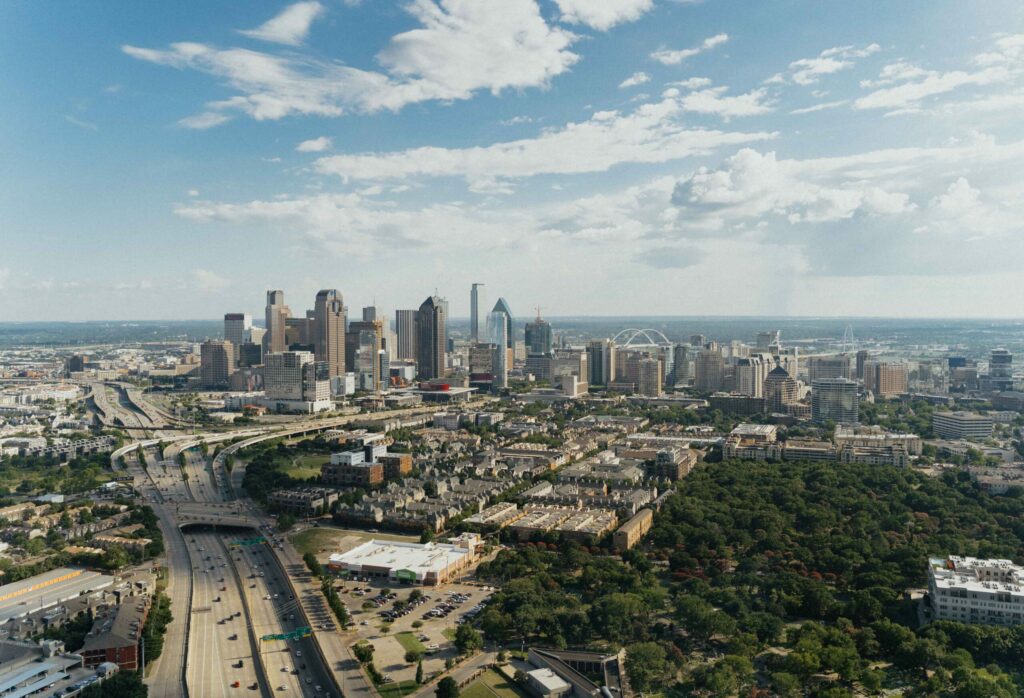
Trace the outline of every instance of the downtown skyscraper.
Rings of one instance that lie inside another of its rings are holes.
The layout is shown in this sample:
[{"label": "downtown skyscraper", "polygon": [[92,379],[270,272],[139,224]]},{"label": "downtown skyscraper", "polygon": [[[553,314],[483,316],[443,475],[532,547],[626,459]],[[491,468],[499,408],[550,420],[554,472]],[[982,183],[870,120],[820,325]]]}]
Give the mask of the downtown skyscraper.
[{"label": "downtown skyscraper", "polygon": [[326,363],[329,378],[345,374],[345,347],[346,321],[345,310],[341,293],[335,289],[326,289],[318,292],[313,309],[312,328],[314,350],[316,361]]},{"label": "downtown skyscraper", "polygon": [[446,328],[445,301],[435,295],[427,298],[420,306],[416,316],[416,348],[419,375],[425,379],[432,380],[442,378],[445,374]]},{"label": "downtown skyscraper", "polygon": [[267,295],[265,314],[265,325],[266,329],[265,342],[267,353],[275,353],[284,351],[287,347],[286,334],[286,322],[291,310],[284,303],[284,292],[280,290],[268,290]]}]

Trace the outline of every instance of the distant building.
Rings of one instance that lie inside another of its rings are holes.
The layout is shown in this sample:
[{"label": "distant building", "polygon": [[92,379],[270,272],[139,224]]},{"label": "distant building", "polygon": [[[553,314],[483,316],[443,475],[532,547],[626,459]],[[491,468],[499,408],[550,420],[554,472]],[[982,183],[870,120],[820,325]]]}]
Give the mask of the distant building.
[{"label": "distant building", "polygon": [[908,388],[908,366],[902,362],[869,361],[862,366],[862,373],[865,389],[870,390],[874,395],[886,397],[900,395],[906,393]]},{"label": "distant building", "polygon": [[269,290],[267,294],[267,299],[265,313],[265,326],[266,330],[265,341],[267,352],[283,352],[287,349],[286,336],[286,321],[290,314],[290,309],[284,303],[284,292],[280,290]]},{"label": "distant building", "polygon": [[788,372],[780,364],[770,371],[764,381],[763,391],[767,410],[774,413],[785,413],[788,404],[797,402],[799,395],[798,384]]},{"label": "distant building", "polygon": [[553,347],[553,337],[551,324],[542,319],[539,314],[534,321],[530,322],[525,325],[525,340],[528,354],[541,355],[551,354]]},{"label": "distant building", "polygon": [[1020,625],[1024,620],[1024,568],[1006,559],[981,559],[970,557],[950,556],[946,558],[933,558],[929,560],[928,579],[931,607],[936,619],[968,623],[1010,626]]},{"label": "distant building", "polygon": [[697,355],[695,362],[694,389],[703,392],[714,392],[722,390],[724,369],[724,358],[718,346],[702,348]]},{"label": "distant building", "polygon": [[445,305],[442,299],[436,296],[430,296],[422,303],[416,316],[417,358],[419,375],[425,379],[430,380],[443,378],[446,372],[445,360],[446,344],[446,318],[444,310]]},{"label": "distant building", "polygon": [[228,313],[224,315],[224,339],[232,343],[233,351],[234,349],[233,364],[236,368],[239,364],[240,347],[247,341],[246,334],[252,329],[252,320],[251,315],[243,313]]},{"label": "distant building", "polygon": [[416,320],[417,310],[411,309],[396,309],[397,358],[401,360],[415,361],[417,357],[416,346]]},{"label": "distant building", "polygon": [[324,289],[317,293],[314,306],[311,337],[316,361],[326,363],[328,378],[346,374],[346,314],[341,293],[335,289]]},{"label": "distant building", "polygon": [[641,510],[614,532],[612,540],[614,549],[620,553],[630,549],[636,545],[651,528],[653,521],[653,513],[651,509],[645,508]]},{"label": "distant building", "polygon": [[589,384],[606,386],[615,380],[615,361],[616,347],[609,339],[590,341],[587,346],[589,378]]},{"label": "distant building", "polygon": [[851,372],[850,357],[844,353],[833,356],[819,356],[811,357],[808,361],[808,379],[812,383],[817,380],[838,378],[851,379]]},{"label": "distant building", "polygon": [[990,416],[969,412],[943,412],[935,411],[932,417],[932,431],[936,437],[944,439],[983,439],[991,437],[993,430],[993,420]]},{"label": "distant building", "polygon": [[208,389],[227,388],[235,365],[235,355],[232,342],[224,340],[207,340],[200,345],[200,380],[203,387]]},{"label": "distant building", "polygon": [[470,326],[470,342],[477,343],[481,341],[480,330],[480,309],[481,293],[480,289],[485,285],[481,283],[473,283],[471,289],[471,303]]},{"label": "distant building", "polygon": [[822,378],[812,382],[811,407],[812,419],[819,422],[832,421],[838,424],[859,424],[859,400],[857,383],[847,378],[839,377],[832,378]]},{"label": "distant building", "polygon": [[316,362],[313,353],[301,351],[288,351],[270,354],[265,358],[264,373],[265,400],[270,408],[282,412],[315,412],[329,409],[334,405],[331,401],[331,388],[327,362]]}]

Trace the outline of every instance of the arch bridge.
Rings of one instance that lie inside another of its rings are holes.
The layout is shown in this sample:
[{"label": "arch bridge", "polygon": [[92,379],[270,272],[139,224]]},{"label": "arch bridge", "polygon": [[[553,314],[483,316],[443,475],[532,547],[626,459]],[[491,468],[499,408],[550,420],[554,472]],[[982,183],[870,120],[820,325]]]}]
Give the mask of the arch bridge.
[{"label": "arch bridge", "polygon": [[659,330],[648,328],[644,329],[634,328],[629,328],[619,332],[611,340],[616,346],[631,347],[639,347],[672,346],[672,342]]}]

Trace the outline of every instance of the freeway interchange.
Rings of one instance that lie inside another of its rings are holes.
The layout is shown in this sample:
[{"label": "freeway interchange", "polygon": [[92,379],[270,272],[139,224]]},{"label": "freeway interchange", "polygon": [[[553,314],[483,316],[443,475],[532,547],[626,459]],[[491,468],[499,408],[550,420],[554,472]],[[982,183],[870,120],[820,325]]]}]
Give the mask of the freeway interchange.
[{"label": "freeway interchange", "polygon": [[[243,695],[372,698],[377,695],[360,669],[321,594],[319,586],[287,539],[274,537],[273,522],[241,493],[244,463],[237,464],[229,474],[225,465],[227,454],[269,438],[292,437],[341,426],[369,415],[351,415],[342,417],[301,420],[282,426],[190,435],[164,432],[161,438],[134,441],[111,454],[112,467],[131,473],[136,489],[155,510],[165,537],[167,594],[172,600],[173,621],[168,625],[163,653],[149,669],[146,681],[154,698],[177,696],[224,698]],[[396,417],[434,410],[430,406],[381,412],[371,416]],[[238,438],[244,439],[223,448],[212,457],[203,454],[203,447]],[[249,546],[237,543],[263,535],[267,542]],[[101,397],[96,403],[114,412],[120,410]],[[133,434],[136,438],[152,433],[140,426]],[[289,639],[263,639],[287,635]]]}]

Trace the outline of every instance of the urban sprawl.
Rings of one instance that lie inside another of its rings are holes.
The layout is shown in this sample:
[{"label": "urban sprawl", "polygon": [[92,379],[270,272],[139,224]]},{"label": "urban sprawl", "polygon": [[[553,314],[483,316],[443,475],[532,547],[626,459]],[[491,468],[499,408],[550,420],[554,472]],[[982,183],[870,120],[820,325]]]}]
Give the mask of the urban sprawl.
[{"label": "urban sprawl", "polygon": [[141,695],[423,696],[627,698],[640,695],[1015,696],[1024,670],[1024,373],[1014,368],[1022,337],[1011,330],[918,341],[909,332],[855,336],[856,322],[838,321],[831,335],[786,336],[768,320],[742,337],[678,334],[670,323],[626,323],[598,337],[581,321],[516,317],[505,298],[485,303],[485,285],[471,285],[468,318],[450,318],[448,300],[434,293],[413,309],[350,311],[337,289],[320,290],[308,311],[291,310],[281,289],[268,291],[261,325],[247,312],[227,312],[217,336],[0,345],[0,696]]}]

